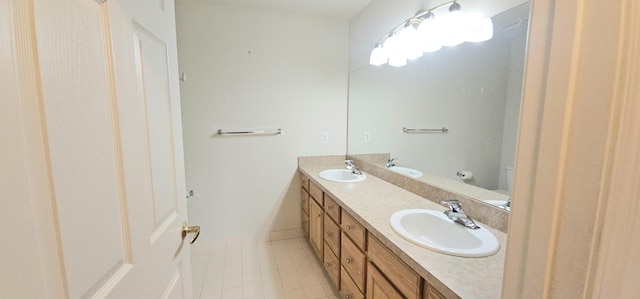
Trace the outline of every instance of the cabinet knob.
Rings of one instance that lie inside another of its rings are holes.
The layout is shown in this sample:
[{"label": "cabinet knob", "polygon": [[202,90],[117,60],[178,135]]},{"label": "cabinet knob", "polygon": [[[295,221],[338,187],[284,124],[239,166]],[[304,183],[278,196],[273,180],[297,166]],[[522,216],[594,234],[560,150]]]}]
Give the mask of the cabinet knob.
[{"label": "cabinet knob", "polygon": [[329,210],[333,208],[330,204],[329,206],[327,206],[328,211]]},{"label": "cabinet knob", "polygon": [[321,217],[322,217],[322,214],[321,213],[316,216]]},{"label": "cabinet knob", "polygon": [[352,261],[352,259],[350,258],[346,258],[345,260],[347,264],[350,264]]},{"label": "cabinet knob", "polygon": [[347,294],[346,296],[345,294],[345,299],[350,299],[353,297],[349,294]]},{"label": "cabinet knob", "polygon": [[332,233],[331,232],[327,232],[326,235],[327,237],[331,237],[332,235]]},{"label": "cabinet knob", "polygon": [[352,228],[351,225],[347,225],[346,227],[348,231],[349,230]]},{"label": "cabinet knob", "polygon": [[328,262],[324,264],[328,267],[329,267],[332,265]]}]

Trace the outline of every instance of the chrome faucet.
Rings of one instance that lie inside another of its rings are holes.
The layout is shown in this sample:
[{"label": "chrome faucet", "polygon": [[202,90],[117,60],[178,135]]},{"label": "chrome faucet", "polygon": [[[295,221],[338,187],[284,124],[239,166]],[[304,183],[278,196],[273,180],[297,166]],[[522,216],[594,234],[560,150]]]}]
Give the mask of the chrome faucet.
[{"label": "chrome faucet", "polygon": [[386,168],[389,168],[395,166],[395,163],[392,162],[398,158],[391,158],[389,159],[388,159],[385,165]]},{"label": "chrome faucet", "polygon": [[439,203],[446,205],[450,208],[444,211],[444,213],[448,218],[457,223],[471,229],[478,229],[480,228],[472,219],[468,217],[462,209],[462,205],[459,201],[454,199],[444,200]]},{"label": "chrome faucet", "polygon": [[352,160],[345,160],[344,162],[346,165],[346,167],[349,171],[350,169],[352,173],[358,175],[362,175],[362,173],[360,169],[356,166]]}]

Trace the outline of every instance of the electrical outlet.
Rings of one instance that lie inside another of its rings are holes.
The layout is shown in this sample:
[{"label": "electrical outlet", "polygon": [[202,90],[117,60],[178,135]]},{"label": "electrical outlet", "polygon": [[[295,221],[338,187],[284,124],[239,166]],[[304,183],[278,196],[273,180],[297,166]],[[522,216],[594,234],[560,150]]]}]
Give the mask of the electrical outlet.
[{"label": "electrical outlet", "polygon": [[328,132],[322,132],[321,142],[324,143],[328,143]]},{"label": "electrical outlet", "polygon": [[370,142],[371,137],[371,133],[367,131],[368,132],[364,132],[364,142]]}]

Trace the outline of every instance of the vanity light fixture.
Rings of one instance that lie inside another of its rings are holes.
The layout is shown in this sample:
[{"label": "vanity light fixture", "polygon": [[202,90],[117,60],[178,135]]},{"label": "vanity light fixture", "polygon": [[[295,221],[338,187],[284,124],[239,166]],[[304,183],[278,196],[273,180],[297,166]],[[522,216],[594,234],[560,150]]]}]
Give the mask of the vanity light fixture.
[{"label": "vanity light fixture", "polygon": [[[463,13],[460,4],[455,0],[447,2],[426,10],[418,11],[414,16],[410,17],[395,27],[376,42],[375,46],[370,55],[370,65],[379,65],[387,64],[398,67],[406,65],[407,61],[421,57],[424,52],[433,52],[439,50],[443,46],[453,47],[464,42],[479,42],[488,40],[493,37],[493,24],[491,18],[483,18],[477,15]],[[435,15],[434,11],[449,5],[448,12],[439,17]]]}]

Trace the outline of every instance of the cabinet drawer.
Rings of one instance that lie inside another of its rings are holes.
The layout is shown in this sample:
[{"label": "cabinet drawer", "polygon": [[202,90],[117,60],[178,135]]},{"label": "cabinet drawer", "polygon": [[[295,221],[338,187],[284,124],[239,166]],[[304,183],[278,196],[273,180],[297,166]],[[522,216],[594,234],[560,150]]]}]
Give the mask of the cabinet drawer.
[{"label": "cabinet drawer", "polygon": [[306,190],[301,190],[301,207],[302,211],[308,215],[309,213],[309,195]]},{"label": "cabinet drawer", "polygon": [[369,233],[368,242],[368,256],[371,261],[388,279],[405,296],[410,299],[419,299],[421,286],[421,277],[410,268],[394,254],[389,250],[378,240]]},{"label": "cabinet drawer", "polygon": [[342,299],[364,299],[364,295],[360,291],[348,274],[346,273],[344,268],[341,267],[341,272],[340,279],[341,283],[340,288],[340,294]]},{"label": "cabinet drawer", "polygon": [[309,191],[309,183],[310,181],[308,177],[304,174],[300,172],[301,184],[302,188],[305,190]]},{"label": "cabinet drawer", "polygon": [[340,223],[340,207],[330,196],[325,193],[324,196],[324,207],[325,213],[329,215],[336,223]]},{"label": "cabinet drawer", "polygon": [[324,266],[331,280],[339,290],[340,276],[340,260],[333,253],[332,251],[325,242],[324,257]]},{"label": "cabinet drawer", "polygon": [[365,250],[366,236],[366,232],[365,228],[350,215],[343,210],[342,213],[341,228],[353,241],[361,250]]},{"label": "cabinet drawer", "polygon": [[342,266],[351,277],[353,281],[359,289],[360,291],[365,292],[365,283],[366,279],[365,274],[366,261],[366,257],[354,243],[348,238],[343,236],[341,250],[341,262]]},{"label": "cabinet drawer", "polygon": [[328,217],[325,211],[324,228],[324,236],[325,242],[328,246],[334,252],[336,256],[340,257],[340,242],[341,236],[340,227],[332,220]]},{"label": "cabinet drawer", "polygon": [[322,191],[317,185],[310,181],[309,184],[309,193],[312,198],[321,206],[323,206],[323,193]]}]

